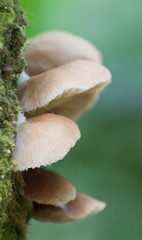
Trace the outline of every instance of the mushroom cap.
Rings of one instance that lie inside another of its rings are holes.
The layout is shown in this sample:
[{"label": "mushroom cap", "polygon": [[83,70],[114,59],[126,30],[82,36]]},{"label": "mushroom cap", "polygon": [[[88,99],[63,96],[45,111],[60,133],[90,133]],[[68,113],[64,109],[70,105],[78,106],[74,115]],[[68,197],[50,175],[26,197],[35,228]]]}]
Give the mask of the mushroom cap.
[{"label": "mushroom cap", "polygon": [[58,206],[62,206],[74,199],[75,199],[76,195],[76,190],[75,188],[67,179],[56,173],[51,171],[39,168],[34,168],[36,169],[28,169],[28,171],[24,171],[22,174],[23,176],[23,180],[24,184],[20,184],[18,189],[20,193],[30,200],[38,203],[54,205]]},{"label": "mushroom cap", "polygon": [[30,78],[27,82],[23,83],[19,88],[18,94],[21,106],[24,112],[26,112],[27,116],[32,116],[40,114],[46,112],[50,111],[56,114],[63,115],[70,118],[75,119],[84,111],[92,105],[102,89],[109,83],[111,79],[111,75],[108,69],[101,65],[94,62],[89,61],[85,60],[79,60],[64,65],[41,74],[35,76]]},{"label": "mushroom cap", "polygon": [[63,159],[70,149],[70,148],[74,146],[76,142],[80,137],[80,132],[77,125],[70,119],[66,118],[62,116],[51,114],[46,114],[31,118],[17,127],[17,132],[16,143],[13,160],[18,161],[18,165],[12,170],[16,171],[20,171],[25,170],[29,168],[34,168],[39,167],[42,165],[49,165],[59,160]]},{"label": "mushroom cap", "polygon": [[26,72],[31,76],[39,74],[56,67],[78,59],[84,59],[94,61],[100,63],[102,62],[102,59],[100,51],[92,44],[88,41],[82,38],[69,33],[57,31],[50,31],[52,32],[47,32],[39,35],[33,38],[28,40],[27,44],[27,48],[25,52],[25,58],[27,65]]},{"label": "mushroom cap", "polygon": [[80,220],[94,214],[96,214],[104,209],[106,205],[106,203],[102,202],[87,195],[80,193],[78,193],[75,199],[66,204],[65,206],[61,207],[53,206],[49,205],[45,205],[41,204],[33,203],[33,212],[32,217],[37,220],[39,221],[46,222],[63,223],[67,222],[71,222],[75,221]]}]

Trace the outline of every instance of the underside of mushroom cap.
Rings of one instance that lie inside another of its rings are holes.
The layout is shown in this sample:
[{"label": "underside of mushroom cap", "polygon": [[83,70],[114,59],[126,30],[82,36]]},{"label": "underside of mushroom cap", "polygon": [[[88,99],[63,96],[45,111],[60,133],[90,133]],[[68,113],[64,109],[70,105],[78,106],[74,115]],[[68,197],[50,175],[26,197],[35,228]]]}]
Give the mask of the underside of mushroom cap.
[{"label": "underside of mushroom cap", "polygon": [[34,168],[36,169],[28,169],[28,171],[25,171],[21,172],[23,179],[23,184],[19,184],[18,188],[20,193],[28,199],[32,201],[34,201],[38,203],[54,205],[59,206],[63,206],[70,201],[76,198],[76,190],[75,188],[67,179],[56,173],[51,171],[39,168]]},{"label": "underside of mushroom cap", "polygon": [[28,117],[39,114],[47,112],[52,112],[56,114],[63,115],[70,118],[75,119],[84,111],[93,104],[95,100],[98,96],[101,90],[109,83],[111,79],[111,75],[108,69],[101,65],[94,62],[83,60],[78,60],[59,67],[51,70],[44,73],[31,78],[26,82],[20,85],[18,93],[22,109],[26,113]]},{"label": "underside of mushroom cap", "polygon": [[100,51],[92,44],[88,41],[82,38],[69,33],[58,31],[53,31],[45,33],[44,33],[37,36],[33,38],[28,40],[27,44],[27,48],[25,52],[25,58],[27,65],[26,72],[31,76],[39,74],[56,67],[78,59],[84,59],[94,61],[100,63],[102,62],[102,59]]},{"label": "underside of mushroom cap", "polygon": [[21,171],[25,170],[29,168],[34,168],[39,167],[42,165],[46,166],[58,161],[64,158],[71,148],[75,145],[76,141],[80,138],[80,132],[77,125],[70,119],[66,118],[67,117],[51,114],[46,114],[31,118],[17,127],[17,132],[16,143],[13,160],[18,162],[17,166],[12,169],[15,171]]},{"label": "underside of mushroom cap", "polygon": [[34,202],[33,205],[33,213],[32,217],[37,220],[39,221],[46,222],[63,223],[68,222],[73,222],[79,220],[80,220],[94,214],[96,214],[103,210],[104,209],[106,205],[105,203],[91,197],[87,195],[80,193],[78,193],[76,197],[73,201],[71,201],[64,206],[62,207],[53,206],[49,205],[38,204]]}]

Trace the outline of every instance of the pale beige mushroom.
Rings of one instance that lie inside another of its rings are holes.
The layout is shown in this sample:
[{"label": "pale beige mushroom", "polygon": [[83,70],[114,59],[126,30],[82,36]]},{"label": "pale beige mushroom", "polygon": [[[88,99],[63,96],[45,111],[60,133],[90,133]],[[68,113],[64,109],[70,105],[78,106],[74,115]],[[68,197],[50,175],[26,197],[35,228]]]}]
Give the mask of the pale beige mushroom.
[{"label": "pale beige mushroom", "polygon": [[105,208],[106,204],[107,203],[102,202],[87,195],[80,193],[78,193],[76,198],[72,201],[71,201],[64,206],[62,207],[53,206],[49,205],[45,205],[41,204],[33,203],[33,213],[32,217],[37,220],[39,221],[46,222],[63,223],[67,222],[71,222],[75,221],[80,220],[91,215],[96,214],[103,210]]},{"label": "pale beige mushroom", "polygon": [[76,190],[74,186],[66,179],[60,175],[54,172],[47,170],[39,168],[34,168],[36,169],[28,169],[28,171],[24,171],[21,173],[23,178],[23,184],[18,184],[18,188],[20,193],[28,199],[32,201],[34,201],[38,203],[54,205],[59,206],[63,206],[70,201],[76,198]]},{"label": "pale beige mushroom", "polygon": [[46,114],[31,118],[17,127],[17,132],[16,143],[13,160],[18,162],[18,165],[12,170],[16,171],[20,171],[25,170],[29,168],[34,168],[39,167],[42,165],[49,165],[59,160],[63,159],[70,149],[74,146],[76,142],[80,137],[80,132],[77,125],[70,119],[66,118],[62,116],[51,114]]},{"label": "pale beige mushroom", "polygon": [[100,51],[92,44],[88,41],[82,38],[69,33],[57,31],[50,31],[52,32],[43,33],[33,38],[28,40],[27,45],[27,47],[25,53],[25,58],[27,65],[26,72],[31,76],[39,74],[56,67],[78,59],[84,59],[94,61],[100,63],[102,62],[102,59]]},{"label": "pale beige mushroom", "polygon": [[70,118],[75,119],[79,117],[79,115],[90,107],[98,97],[101,90],[109,83],[111,79],[111,75],[108,69],[94,62],[84,60],[78,60],[59,67],[51,70],[39,75],[32,77],[21,85],[20,84],[18,93],[20,102],[22,109],[28,117],[40,114],[46,112],[52,112],[56,114],[63,115]]}]

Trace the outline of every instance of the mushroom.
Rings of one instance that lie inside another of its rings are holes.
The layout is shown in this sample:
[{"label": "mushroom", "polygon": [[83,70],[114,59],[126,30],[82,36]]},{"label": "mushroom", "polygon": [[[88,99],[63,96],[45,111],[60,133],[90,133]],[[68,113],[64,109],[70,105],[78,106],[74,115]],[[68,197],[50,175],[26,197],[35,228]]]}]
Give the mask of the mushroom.
[{"label": "mushroom", "polygon": [[46,222],[63,223],[67,222],[71,222],[75,221],[80,220],[91,215],[96,214],[104,209],[106,205],[106,203],[100,201],[82,193],[78,193],[75,199],[66,204],[65,206],[61,207],[48,205],[38,204],[34,202],[33,205],[33,212],[32,217],[37,220],[39,221]]},{"label": "mushroom", "polygon": [[74,146],[76,142],[80,137],[80,132],[77,125],[70,119],[66,118],[67,117],[51,114],[46,114],[31,118],[25,122],[24,122],[17,127],[17,132],[16,143],[13,160],[18,162],[18,165],[12,170],[16,171],[20,171],[25,170],[29,168],[34,168],[39,167],[42,165],[49,165],[61,159],[63,159],[70,149]]},{"label": "mushroom", "polygon": [[28,169],[28,171],[23,171],[22,174],[23,180],[23,184],[18,184],[18,188],[20,193],[28,199],[32,201],[34,201],[38,203],[54,205],[59,206],[63,206],[70,201],[76,198],[76,190],[74,186],[66,179],[60,175],[54,172],[47,170],[39,168],[34,168],[36,169]]},{"label": "mushroom", "polygon": [[111,75],[108,69],[101,65],[94,62],[89,61],[85,60],[78,60],[73,62],[72,62],[51,70],[35,76],[31,78],[19,86],[18,94],[20,102],[22,109],[27,117],[30,117],[36,115],[40,115],[41,113],[50,112],[72,118],[73,119],[77,119],[81,113],[91,106],[98,97],[100,92],[110,81]]},{"label": "mushroom", "polygon": [[94,61],[100,63],[102,62],[102,59],[100,51],[92,44],[88,41],[82,38],[69,33],[57,31],[53,31],[45,33],[44,33],[37,36],[33,38],[28,40],[27,45],[27,47],[25,53],[25,58],[27,65],[26,72],[31,76],[39,74],[56,67],[78,59],[84,59]]}]

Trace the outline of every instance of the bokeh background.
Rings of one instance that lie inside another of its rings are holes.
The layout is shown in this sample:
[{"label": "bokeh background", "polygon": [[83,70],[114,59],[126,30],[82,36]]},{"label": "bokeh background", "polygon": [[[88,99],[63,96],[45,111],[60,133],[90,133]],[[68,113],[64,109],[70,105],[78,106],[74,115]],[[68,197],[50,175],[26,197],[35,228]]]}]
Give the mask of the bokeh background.
[{"label": "bokeh background", "polygon": [[97,198],[107,202],[107,208],[99,214],[79,222],[61,225],[61,224],[42,223],[31,220],[29,230],[29,240],[45,240],[50,239],[57,240],[118,240],[122,239],[129,240],[142,240],[142,147],[142,79],[142,0],[80,0],[20,0],[25,11],[28,21],[28,25],[26,31],[29,38],[41,32],[53,29],[68,31],[86,38],[92,42],[102,51],[104,59],[104,64],[111,70],[112,76],[112,84],[108,86],[102,94],[96,106],[89,112],[83,115],[78,123],[82,133],[82,137],[76,146],[68,155],[65,159],[50,167],[68,178],[76,186],[78,190],[89,194]]}]

